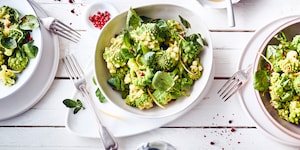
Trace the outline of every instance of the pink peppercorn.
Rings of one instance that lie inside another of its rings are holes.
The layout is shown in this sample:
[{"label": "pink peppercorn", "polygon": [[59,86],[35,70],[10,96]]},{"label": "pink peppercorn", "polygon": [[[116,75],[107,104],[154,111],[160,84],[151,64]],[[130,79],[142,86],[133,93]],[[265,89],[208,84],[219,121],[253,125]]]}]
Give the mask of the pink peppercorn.
[{"label": "pink peppercorn", "polygon": [[94,26],[95,27],[101,29],[102,29],[107,22],[111,19],[110,17],[110,13],[108,11],[104,11],[104,12],[99,11],[97,12],[93,15],[89,17],[89,19]]}]

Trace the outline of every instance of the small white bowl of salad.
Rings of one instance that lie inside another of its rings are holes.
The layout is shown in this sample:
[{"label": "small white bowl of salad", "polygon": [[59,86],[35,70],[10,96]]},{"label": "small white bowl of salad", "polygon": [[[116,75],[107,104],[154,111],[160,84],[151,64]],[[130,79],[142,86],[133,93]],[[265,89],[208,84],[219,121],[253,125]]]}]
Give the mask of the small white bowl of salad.
[{"label": "small white bowl of salad", "polygon": [[265,114],[270,120],[278,129],[290,136],[300,140],[300,96],[299,98],[300,92],[300,45],[300,19],[299,17],[291,21],[284,22],[275,30],[270,35],[266,36],[265,40],[254,61],[253,76],[253,87],[255,90],[256,97]]},{"label": "small white bowl of salad", "polygon": [[[13,1],[1,1],[0,3],[1,7],[0,7],[2,15],[1,14],[0,41],[0,100],[9,98],[8,97],[15,92],[16,92],[26,84],[28,80],[35,71],[38,66],[42,52],[42,40],[41,33],[38,20],[33,10],[28,3],[22,2],[17,4]],[[26,8],[23,6],[28,6]]]},{"label": "small white bowl of salad", "polygon": [[213,76],[213,57],[212,44],[208,28],[203,21],[199,21],[201,17],[195,11],[176,5],[160,4],[140,7],[136,8],[131,8],[127,11],[120,14],[114,18],[103,28],[98,40],[95,52],[94,61],[95,78],[98,86],[105,98],[119,108],[132,115],[141,118],[160,118],[183,114],[192,108],[203,99],[210,86]]}]

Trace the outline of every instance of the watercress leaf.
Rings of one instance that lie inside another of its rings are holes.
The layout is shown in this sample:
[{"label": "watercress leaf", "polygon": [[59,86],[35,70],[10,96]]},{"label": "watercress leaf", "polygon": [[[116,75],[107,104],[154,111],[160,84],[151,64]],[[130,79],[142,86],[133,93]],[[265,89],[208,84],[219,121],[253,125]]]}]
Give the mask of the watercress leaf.
[{"label": "watercress leaf", "polygon": [[1,44],[4,48],[9,49],[15,49],[17,47],[17,43],[16,40],[10,37],[5,37],[1,39]]},{"label": "watercress leaf", "polygon": [[154,89],[162,91],[168,91],[175,83],[173,79],[168,73],[160,71],[157,71],[154,76],[152,80],[152,85],[154,88]]},{"label": "watercress leaf", "polygon": [[124,32],[123,41],[126,46],[126,47],[130,48],[131,46],[131,41],[130,34],[128,30],[125,30]]},{"label": "watercress leaf", "polygon": [[117,90],[121,90],[121,82],[119,78],[117,77],[112,77],[107,80],[109,81],[107,81],[110,86]]},{"label": "watercress leaf", "polygon": [[149,52],[147,52],[144,56],[145,63],[148,65],[152,64],[153,61],[155,57],[155,52],[151,51]]},{"label": "watercress leaf", "polygon": [[27,57],[31,59],[31,58],[35,58],[38,52],[38,47],[34,45],[33,46],[33,41],[29,41],[28,43],[22,45],[22,49],[23,49]]},{"label": "watercress leaf", "polygon": [[81,109],[81,107],[76,107],[75,109],[74,107],[73,114],[77,114]]},{"label": "watercress leaf", "polygon": [[269,86],[269,82],[268,71],[266,70],[257,70],[259,71],[255,72],[254,76],[254,80],[253,85],[256,90],[263,92],[268,90]]},{"label": "watercress leaf", "polygon": [[185,28],[189,29],[187,28],[191,28],[191,26],[189,22],[181,16],[179,15],[180,20],[181,22],[185,27]]},{"label": "watercress leaf", "polygon": [[77,106],[77,102],[71,99],[65,99],[64,101],[63,99],[63,103],[66,107],[70,108],[73,108]]},{"label": "watercress leaf", "polygon": [[124,49],[121,49],[121,54],[125,59],[129,59],[134,57],[134,54],[129,51],[130,50],[126,48],[122,48]]},{"label": "watercress leaf", "polygon": [[32,30],[38,27],[39,27],[39,23],[37,18],[33,15],[26,15],[21,18],[20,28],[23,30]]},{"label": "watercress leaf", "polygon": [[140,25],[143,21],[140,17],[135,11],[134,9],[130,8],[127,15],[126,25],[126,29],[136,29],[139,25],[140,27]]},{"label": "watercress leaf", "polygon": [[82,102],[78,99],[76,100],[77,104],[78,107],[83,107],[83,106]]}]

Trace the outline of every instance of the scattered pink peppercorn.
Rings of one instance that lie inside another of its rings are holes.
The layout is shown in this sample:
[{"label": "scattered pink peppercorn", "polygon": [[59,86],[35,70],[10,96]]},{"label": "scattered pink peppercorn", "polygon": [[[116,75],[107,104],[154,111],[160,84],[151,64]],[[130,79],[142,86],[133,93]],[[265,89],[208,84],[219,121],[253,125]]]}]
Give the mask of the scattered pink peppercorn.
[{"label": "scattered pink peppercorn", "polygon": [[102,29],[107,22],[111,19],[111,17],[110,19],[111,15],[108,11],[104,11],[104,12],[99,11],[97,12],[93,15],[89,17],[90,22],[94,25],[94,27],[101,29]]}]

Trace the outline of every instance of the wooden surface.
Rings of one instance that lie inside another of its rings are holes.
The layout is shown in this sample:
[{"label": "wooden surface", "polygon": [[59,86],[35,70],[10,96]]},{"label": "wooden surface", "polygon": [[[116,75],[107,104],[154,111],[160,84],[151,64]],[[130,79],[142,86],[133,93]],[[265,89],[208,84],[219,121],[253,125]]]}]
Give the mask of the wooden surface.
[{"label": "wooden surface", "polygon": [[[218,9],[204,8],[197,1],[187,0],[186,1],[174,0],[111,0],[109,1],[121,11],[126,11],[130,6],[137,7],[145,4],[162,3],[174,3],[182,5],[193,5],[199,9],[199,12],[210,30],[213,43],[215,68],[215,78],[211,89],[202,102],[189,112],[183,116],[172,122],[157,129],[136,135],[117,139],[121,150],[134,150],[142,143],[149,141],[162,140],[170,143],[180,150],[219,149],[283,149],[287,150],[299,149],[294,147],[290,147],[274,140],[259,130],[243,109],[237,96],[236,95],[226,102],[224,102],[217,96],[216,92],[236,70],[238,64],[238,60],[245,46],[256,30],[276,19],[286,16],[300,14],[300,1],[296,0],[242,0],[233,6],[235,14],[236,27],[232,28],[227,26],[226,9]],[[21,115],[7,120],[0,121],[0,149],[7,150],[35,150],[39,149],[52,150],[69,150],[103,149],[102,144],[100,139],[78,137],[67,130],[65,124],[65,120],[67,109],[62,103],[63,99],[72,97],[75,89],[72,82],[67,77],[64,67],[60,64],[54,82],[49,90],[39,103]],[[90,57],[93,55],[95,41],[98,37],[87,31],[82,15],[85,9],[94,0],[75,0],[75,3],[70,3],[69,0],[36,0],[45,10],[48,14],[59,19],[79,31],[83,37],[80,43],[76,44],[63,39],[59,38],[61,57],[67,52],[73,53],[78,59],[82,66],[86,66]],[[70,12],[74,9],[74,13]]]}]

